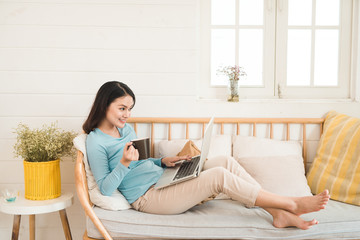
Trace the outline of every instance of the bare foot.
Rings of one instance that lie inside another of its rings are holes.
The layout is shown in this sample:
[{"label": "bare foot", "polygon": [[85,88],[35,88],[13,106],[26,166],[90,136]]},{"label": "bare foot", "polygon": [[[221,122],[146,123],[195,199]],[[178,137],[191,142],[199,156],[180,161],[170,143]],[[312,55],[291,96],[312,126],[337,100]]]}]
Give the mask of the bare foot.
[{"label": "bare foot", "polygon": [[294,198],[293,199],[295,203],[295,207],[291,210],[291,212],[298,216],[307,213],[318,211],[325,208],[325,206],[328,202],[330,198],[329,192],[328,190],[324,190],[323,192],[318,194],[314,196],[310,196]]},{"label": "bare foot", "polygon": [[284,210],[277,209],[271,213],[273,216],[273,225],[278,228],[292,227],[296,227],[304,230],[308,229],[312,226],[318,224],[318,221],[314,219],[311,221],[306,221],[297,216],[296,215]]}]

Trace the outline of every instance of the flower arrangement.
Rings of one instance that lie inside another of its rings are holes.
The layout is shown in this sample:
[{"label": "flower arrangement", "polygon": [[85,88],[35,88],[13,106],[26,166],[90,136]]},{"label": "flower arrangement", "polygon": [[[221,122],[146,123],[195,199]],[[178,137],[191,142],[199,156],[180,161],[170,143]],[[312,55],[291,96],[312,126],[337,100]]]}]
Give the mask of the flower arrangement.
[{"label": "flower arrangement", "polygon": [[223,74],[227,76],[228,76],[230,81],[238,81],[240,77],[241,76],[245,76],[247,75],[243,67],[237,66],[239,65],[235,65],[233,66],[229,66],[221,67],[218,69],[218,73]]},{"label": "flower arrangement", "polygon": [[14,146],[16,156],[20,156],[24,159],[29,162],[46,162],[58,159],[64,156],[74,156],[75,152],[73,145],[73,139],[77,134],[72,131],[64,131],[57,127],[57,123],[53,123],[49,126],[45,125],[40,129],[30,129],[27,125],[20,123],[16,129],[15,133],[17,134],[17,141]]},{"label": "flower arrangement", "polygon": [[239,84],[238,82],[241,76],[247,76],[245,70],[241,67],[237,65],[233,65],[235,66],[229,66],[221,67],[216,71],[220,74],[222,74],[228,76],[229,80],[229,92],[228,101],[231,102],[238,102],[239,100]]}]

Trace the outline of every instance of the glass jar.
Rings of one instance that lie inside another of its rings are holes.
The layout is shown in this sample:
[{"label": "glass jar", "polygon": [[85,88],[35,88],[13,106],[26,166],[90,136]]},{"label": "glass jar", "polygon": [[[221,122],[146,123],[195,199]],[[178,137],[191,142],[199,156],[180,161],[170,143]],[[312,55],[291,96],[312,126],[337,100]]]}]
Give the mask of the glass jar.
[{"label": "glass jar", "polygon": [[228,84],[228,96],[227,101],[232,102],[239,102],[239,81],[237,80],[233,80],[229,79]]}]

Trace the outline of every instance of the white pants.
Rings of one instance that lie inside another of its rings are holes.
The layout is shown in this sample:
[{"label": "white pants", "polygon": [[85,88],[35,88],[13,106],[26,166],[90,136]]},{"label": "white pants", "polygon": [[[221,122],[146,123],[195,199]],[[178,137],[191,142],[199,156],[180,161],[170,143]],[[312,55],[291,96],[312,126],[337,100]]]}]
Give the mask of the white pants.
[{"label": "white pants", "polygon": [[175,185],[160,189],[156,189],[152,187],[142,196],[131,204],[133,208],[139,211],[156,214],[177,214],[182,213],[206,199],[214,195],[223,193],[232,199],[240,202],[249,207],[253,207],[261,187],[245,170],[234,158],[225,156],[219,156],[207,160],[204,165],[204,169],[198,177]]}]

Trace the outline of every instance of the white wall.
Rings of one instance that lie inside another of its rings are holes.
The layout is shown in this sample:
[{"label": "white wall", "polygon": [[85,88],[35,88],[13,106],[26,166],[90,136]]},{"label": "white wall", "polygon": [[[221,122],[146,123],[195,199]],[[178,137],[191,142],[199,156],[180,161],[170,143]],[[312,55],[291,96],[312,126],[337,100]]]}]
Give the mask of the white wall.
[{"label": "white wall", "polygon": [[[228,103],[223,100],[199,100],[197,96],[199,72],[198,19],[198,0],[77,0],[33,0],[0,1],[0,189],[7,188],[23,189],[23,173],[22,160],[13,157],[13,145],[16,140],[12,130],[21,122],[37,127],[57,120],[61,128],[79,131],[92,103],[96,91],[105,82],[111,80],[123,81],[133,89],[137,96],[137,102],[132,116],[193,117],[207,117],[214,114],[220,117],[322,117],[331,109],[360,118],[360,103],[348,101],[329,101],[244,100],[239,103]],[[37,216],[37,239],[63,239],[61,223],[56,213]],[[81,207],[75,198],[75,204],[67,211],[74,239],[81,239],[85,224]],[[61,164],[63,190],[75,193],[73,172],[74,162],[64,160]],[[0,214],[0,239],[9,239],[11,235],[12,216]],[[28,227],[27,218],[22,218],[20,239],[28,239]]]}]

